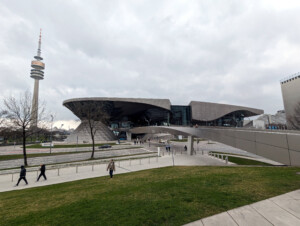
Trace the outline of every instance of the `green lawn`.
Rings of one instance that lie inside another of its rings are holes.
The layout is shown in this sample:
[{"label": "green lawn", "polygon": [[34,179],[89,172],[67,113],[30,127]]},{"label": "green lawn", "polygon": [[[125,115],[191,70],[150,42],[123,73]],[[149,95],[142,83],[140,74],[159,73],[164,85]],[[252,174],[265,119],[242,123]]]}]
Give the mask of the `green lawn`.
[{"label": "green lawn", "polygon": [[112,179],[105,177],[95,178],[48,186],[8,192],[0,193],[0,225],[131,225],[181,225],[205,217],[254,202],[295,190],[300,188],[300,176],[295,174],[300,168],[282,167],[169,167],[142,171],[127,174],[117,175]]},{"label": "green lawn", "polygon": [[228,156],[228,161],[229,161],[233,163],[235,163],[239,165],[256,165],[267,166],[271,166],[273,165],[264,162],[248,159],[236,157]]}]

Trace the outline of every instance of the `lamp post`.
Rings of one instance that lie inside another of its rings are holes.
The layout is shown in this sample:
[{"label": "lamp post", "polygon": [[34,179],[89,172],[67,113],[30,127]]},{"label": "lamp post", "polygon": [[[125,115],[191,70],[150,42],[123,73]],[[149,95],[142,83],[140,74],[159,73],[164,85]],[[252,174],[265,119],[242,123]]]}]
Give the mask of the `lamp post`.
[{"label": "lamp post", "polygon": [[52,131],[53,119],[54,119],[53,115],[50,115],[51,119],[51,125],[50,138],[50,153],[51,155],[52,147]]}]

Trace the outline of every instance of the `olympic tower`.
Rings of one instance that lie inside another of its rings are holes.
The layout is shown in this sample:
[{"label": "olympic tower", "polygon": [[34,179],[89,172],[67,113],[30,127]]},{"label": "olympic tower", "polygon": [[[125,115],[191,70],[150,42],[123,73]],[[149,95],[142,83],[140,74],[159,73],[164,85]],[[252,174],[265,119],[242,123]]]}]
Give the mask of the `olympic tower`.
[{"label": "olympic tower", "polygon": [[37,127],[38,117],[38,106],[39,86],[39,80],[45,79],[44,78],[44,73],[45,65],[42,61],[43,59],[41,56],[41,29],[39,38],[37,54],[37,55],[33,57],[36,59],[31,62],[31,67],[34,69],[31,69],[31,75],[30,77],[34,79],[34,88],[32,104],[31,121],[31,126],[33,127]]}]

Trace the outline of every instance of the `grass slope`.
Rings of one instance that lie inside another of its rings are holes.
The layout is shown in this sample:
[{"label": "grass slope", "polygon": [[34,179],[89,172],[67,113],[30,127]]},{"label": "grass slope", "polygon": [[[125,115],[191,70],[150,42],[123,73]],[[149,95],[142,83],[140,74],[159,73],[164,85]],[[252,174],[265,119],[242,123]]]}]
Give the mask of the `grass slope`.
[{"label": "grass slope", "polygon": [[228,156],[228,161],[235,163],[239,165],[256,165],[267,166],[271,166],[273,165],[263,162],[250,159],[236,157],[230,156]]},{"label": "grass slope", "polygon": [[30,189],[0,193],[0,225],[180,225],[231,209],[294,190],[300,188],[300,176],[295,174],[300,168],[276,167],[191,167],[169,167],[118,175],[112,181],[106,177],[96,178]]}]

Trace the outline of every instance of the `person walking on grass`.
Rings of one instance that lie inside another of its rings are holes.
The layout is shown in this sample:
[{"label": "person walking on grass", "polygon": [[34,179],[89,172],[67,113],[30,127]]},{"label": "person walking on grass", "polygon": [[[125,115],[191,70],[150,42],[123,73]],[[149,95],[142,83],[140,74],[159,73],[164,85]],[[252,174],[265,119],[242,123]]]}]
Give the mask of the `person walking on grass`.
[{"label": "person walking on grass", "polygon": [[108,171],[109,169],[110,178],[113,178],[113,173],[115,170],[115,164],[113,159],[112,158],[108,165],[107,170]]},{"label": "person walking on grass", "polygon": [[40,174],[38,178],[37,179],[37,183],[42,175],[46,181],[47,179],[45,173],[46,169],[45,164],[42,164],[40,168]]},{"label": "person walking on grass", "polygon": [[27,186],[28,184],[28,183],[26,179],[26,170],[24,166],[23,165],[21,166],[20,177],[16,185],[14,186],[18,186],[21,180],[23,179],[25,182]]}]

